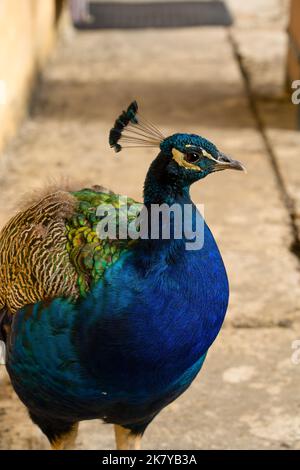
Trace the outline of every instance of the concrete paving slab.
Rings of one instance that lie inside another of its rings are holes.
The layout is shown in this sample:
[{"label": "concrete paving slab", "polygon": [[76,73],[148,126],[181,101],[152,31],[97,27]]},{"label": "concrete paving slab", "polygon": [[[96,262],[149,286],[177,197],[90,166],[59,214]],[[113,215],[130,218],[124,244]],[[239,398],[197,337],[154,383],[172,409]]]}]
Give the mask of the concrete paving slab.
[{"label": "concrete paving slab", "polygon": [[295,130],[285,130],[287,129],[280,130],[267,126],[267,132],[275,154],[281,173],[282,173],[286,189],[294,204],[295,216],[295,222],[298,228],[298,233],[300,238],[300,178],[299,165],[300,143],[300,132]]},{"label": "concrete paving slab", "polygon": [[252,92],[257,96],[269,98],[282,97],[285,91],[286,69],[286,59],[288,43],[288,38],[286,33],[289,15],[289,1],[285,0],[256,0],[249,2],[241,2],[237,0],[227,0],[227,4],[233,15],[234,21],[231,33],[236,43],[244,65],[251,80]]},{"label": "concrete paving slab", "polygon": [[236,27],[243,29],[261,29],[272,28],[276,29],[285,27],[289,11],[289,0],[252,0],[249,2],[245,2],[238,0],[225,0],[227,5],[230,9],[234,17]]},{"label": "concrete paving slab", "polygon": [[283,96],[285,92],[286,70],[286,59],[288,44],[288,37],[285,29],[243,29],[233,28],[233,35],[237,44],[245,66],[251,79],[252,90],[255,95],[268,98],[275,98]]}]

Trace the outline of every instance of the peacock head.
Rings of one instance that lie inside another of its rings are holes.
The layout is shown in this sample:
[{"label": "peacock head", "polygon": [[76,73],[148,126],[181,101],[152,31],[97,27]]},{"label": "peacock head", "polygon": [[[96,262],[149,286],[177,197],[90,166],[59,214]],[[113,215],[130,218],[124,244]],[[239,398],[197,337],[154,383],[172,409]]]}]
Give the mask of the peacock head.
[{"label": "peacock head", "polygon": [[124,147],[159,147],[161,151],[154,163],[154,167],[166,176],[180,182],[184,185],[189,185],[211,173],[228,169],[244,171],[243,165],[238,161],[231,158],[223,153],[211,142],[203,137],[194,134],[176,133],[166,138],[153,124],[139,115],[137,102],[133,102],[117,119],[113,128],[111,129],[109,141],[111,146],[118,152]]},{"label": "peacock head", "polygon": [[164,139],[160,144],[160,148],[164,154],[169,156],[170,160],[169,164],[171,169],[179,174],[177,175],[189,177],[193,180],[198,180],[213,172],[220,171],[227,169],[231,169],[243,171],[244,167],[240,162],[231,158],[223,153],[211,142],[203,137],[193,134],[186,134],[178,133]]}]

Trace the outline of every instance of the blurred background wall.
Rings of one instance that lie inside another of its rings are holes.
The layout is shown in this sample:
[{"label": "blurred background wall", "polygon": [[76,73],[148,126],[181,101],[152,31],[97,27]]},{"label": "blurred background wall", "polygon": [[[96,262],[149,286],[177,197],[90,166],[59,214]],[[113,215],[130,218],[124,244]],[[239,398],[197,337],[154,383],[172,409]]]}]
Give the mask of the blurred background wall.
[{"label": "blurred background wall", "polygon": [[1,33],[0,50],[0,152],[8,139],[14,135],[25,112],[34,81],[49,56],[55,42],[56,33],[63,4],[63,0],[0,0],[0,29]]}]

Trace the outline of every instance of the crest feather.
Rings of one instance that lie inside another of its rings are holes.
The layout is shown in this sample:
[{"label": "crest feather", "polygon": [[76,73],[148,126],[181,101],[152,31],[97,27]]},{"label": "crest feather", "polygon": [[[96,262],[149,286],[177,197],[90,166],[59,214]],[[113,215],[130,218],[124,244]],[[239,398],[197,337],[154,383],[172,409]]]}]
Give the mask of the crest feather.
[{"label": "crest feather", "polygon": [[[121,115],[117,119],[114,124],[114,126],[111,130],[109,136],[109,145],[117,152],[121,151],[122,148],[135,147],[159,147],[161,142],[166,138],[154,124],[142,117],[138,112],[138,105],[136,101],[133,101],[128,107],[126,111],[123,111]],[[129,145],[123,145],[124,143]]]}]

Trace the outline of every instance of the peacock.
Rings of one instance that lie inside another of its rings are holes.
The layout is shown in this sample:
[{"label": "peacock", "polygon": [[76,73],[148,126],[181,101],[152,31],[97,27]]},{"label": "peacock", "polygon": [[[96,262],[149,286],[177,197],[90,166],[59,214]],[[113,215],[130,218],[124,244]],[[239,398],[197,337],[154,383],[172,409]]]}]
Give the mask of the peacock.
[{"label": "peacock", "polygon": [[[158,413],[186,390],[200,371],[209,348],[220,331],[228,305],[229,287],[225,268],[219,250],[211,232],[190,196],[190,185],[212,173],[226,169],[243,170],[243,165],[222,153],[212,142],[196,134],[176,133],[166,138],[153,123],[140,116],[137,103],[133,102],[117,119],[109,135],[110,146],[117,152],[127,147],[159,147],[159,153],[150,166],[145,179],[143,204],[96,186],[77,190],[60,187],[52,188],[33,198],[3,228],[0,235],[0,316],[1,338],[6,344],[6,365],[14,390],[27,408],[32,420],[47,437],[53,450],[74,447],[79,421],[97,419],[114,425],[117,449],[139,449],[143,433]],[[202,241],[196,244],[200,232]]]}]

